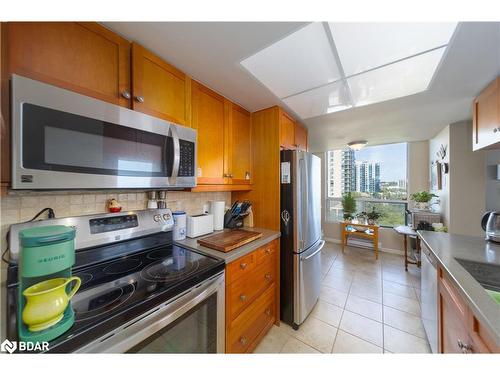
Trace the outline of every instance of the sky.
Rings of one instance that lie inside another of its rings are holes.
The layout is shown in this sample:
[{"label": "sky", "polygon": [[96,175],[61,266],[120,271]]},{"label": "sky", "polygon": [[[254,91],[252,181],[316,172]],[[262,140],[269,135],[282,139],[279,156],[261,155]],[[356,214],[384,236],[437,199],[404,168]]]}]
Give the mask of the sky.
[{"label": "sky", "polygon": [[356,161],[379,162],[381,175],[380,178],[381,181],[396,181],[402,179],[406,179],[407,149],[407,143],[398,143],[396,144],[391,144],[376,146],[369,146],[359,151],[355,152]]}]

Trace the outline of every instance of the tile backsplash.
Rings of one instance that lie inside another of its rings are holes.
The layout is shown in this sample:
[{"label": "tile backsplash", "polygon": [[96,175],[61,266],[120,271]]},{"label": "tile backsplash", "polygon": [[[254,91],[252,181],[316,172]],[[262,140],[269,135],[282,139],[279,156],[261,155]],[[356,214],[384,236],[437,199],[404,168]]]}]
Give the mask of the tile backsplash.
[{"label": "tile backsplash", "polygon": [[[110,192],[106,191],[84,192],[12,192],[5,196],[0,198],[1,216],[1,246],[2,252],[6,247],[5,236],[11,224],[29,220],[42,209],[48,207],[53,208],[57,217],[75,216],[107,212],[106,205],[108,199],[115,198],[122,206],[124,210],[138,210],[147,208],[147,191],[122,191]],[[190,214],[202,213],[203,205],[210,200],[224,200],[228,206],[231,200],[231,192],[208,192],[198,193],[178,191],[168,191],[167,196],[167,207],[173,210],[183,210]]]}]

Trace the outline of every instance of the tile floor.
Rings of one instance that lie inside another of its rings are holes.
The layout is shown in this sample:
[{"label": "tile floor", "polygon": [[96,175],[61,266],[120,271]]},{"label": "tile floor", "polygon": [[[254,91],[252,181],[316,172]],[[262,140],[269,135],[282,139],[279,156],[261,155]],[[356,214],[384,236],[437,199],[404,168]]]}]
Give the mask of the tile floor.
[{"label": "tile floor", "polygon": [[430,348],[420,318],[420,270],[413,266],[409,266],[409,271],[405,273],[402,256],[381,253],[377,262],[374,257],[373,252],[369,250],[347,247],[345,254],[341,253],[340,245],[327,243],[322,253],[322,288],[319,301],[314,309],[297,332],[283,322],[279,327],[273,326],[254,352],[259,353],[430,353]]}]

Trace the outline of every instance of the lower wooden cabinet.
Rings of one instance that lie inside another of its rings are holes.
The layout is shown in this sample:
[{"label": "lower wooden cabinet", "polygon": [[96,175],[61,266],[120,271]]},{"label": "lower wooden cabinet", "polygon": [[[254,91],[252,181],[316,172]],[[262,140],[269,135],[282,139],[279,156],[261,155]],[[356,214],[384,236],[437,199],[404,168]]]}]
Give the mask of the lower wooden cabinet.
[{"label": "lower wooden cabinet", "polygon": [[485,327],[481,324],[467,304],[443,269],[439,269],[438,292],[439,330],[439,353],[496,353],[500,352],[500,348],[496,347],[491,335]]},{"label": "lower wooden cabinet", "polygon": [[251,253],[226,265],[226,353],[247,353],[252,352],[267,332],[279,319],[279,240],[274,240]]}]

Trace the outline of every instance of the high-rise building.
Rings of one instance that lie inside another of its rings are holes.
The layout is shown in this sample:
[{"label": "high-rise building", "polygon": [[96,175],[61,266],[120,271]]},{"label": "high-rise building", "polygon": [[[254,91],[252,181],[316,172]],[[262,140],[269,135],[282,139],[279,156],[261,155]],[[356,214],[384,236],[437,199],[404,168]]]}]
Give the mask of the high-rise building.
[{"label": "high-rise building", "polygon": [[363,161],[361,162],[356,162],[355,167],[355,171],[356,191],[360,192],[369,193],[373,193],[380,192],[380,163]]},{"label": "high-rise building", "polygon": [[341,197],[344,193],[354,191],[356,190],[355,156],[353,150],[348,149],[344,150],[336,150],[327,152],[328,165],[329,167],[327,172],[328,184],[328,197]]}]

